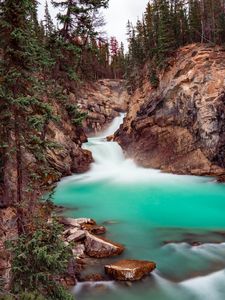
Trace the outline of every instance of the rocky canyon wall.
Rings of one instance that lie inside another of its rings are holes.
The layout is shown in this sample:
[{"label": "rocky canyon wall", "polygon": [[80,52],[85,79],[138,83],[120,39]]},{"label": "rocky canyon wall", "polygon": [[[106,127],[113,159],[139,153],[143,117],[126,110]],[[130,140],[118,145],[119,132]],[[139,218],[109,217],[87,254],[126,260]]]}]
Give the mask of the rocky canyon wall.
[{"label": "rocky canyon wall", "polygon": [[193,44],[180,49],[169,63],[169,67],[159,75],[159,84],[158,88],[153,88],[146,76],[142,87],[137,89],[131,97],[127,116],[124,123],[114,137],[121,145],[129,157],[134,158],[136,162],[143,166],[160,169],[167,172],[186,174],[219,176],[225,173],[225,56],[225,52],[223,48],[204,45],[197,45]]},{"label": "rocky canyon wall", "polygon": [[82,111],[87,113],[87,117],[83,124],[86,134],[93,134],[99,131],[104,130],[115,117],[119,115],[120,112],[125,112],[128,108],[129,96],[126,87],[126,81],[119,79],[102,79],[104,80],[99,80],[93,83],[86,83],[78,93],[70,95],[71,99],[75,98],[77,102],[79,107]]}]

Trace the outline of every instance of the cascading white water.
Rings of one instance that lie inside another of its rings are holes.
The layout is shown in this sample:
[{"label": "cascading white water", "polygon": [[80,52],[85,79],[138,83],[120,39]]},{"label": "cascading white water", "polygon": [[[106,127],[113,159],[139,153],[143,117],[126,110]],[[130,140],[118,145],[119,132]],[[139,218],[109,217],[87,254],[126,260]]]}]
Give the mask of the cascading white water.
[{"label": "cascading white water", "polygon": [[[172,182],[191,180],[197,180],[190,176],[181,176],[162,173],[159,170],[147,169],[137,166],[133,160],[125,158],[123,151],[117,142],[111,142],[107,141],[106,137],[113,135],[123,122],[125,114],[120,114],[120,116],[116,117],[113,121],[109,128],[104,131],[96,136],[88,139],[88,143],[84,144],[83,147],[85,149],[91,151],[94,159],[94,164],[92,164],[91,170],[83,176],[84,175],[79,175],[79,179],[87,181],[97,181],[103,179],[109,179],[113,182],[119,183],[142,182],[165,180]],[[198,180],[203,180],[201,179],[197,179]]]},{"label": "cascading white water", "polygon": [[[90,170],[84,174],[77,174],[63,180],[58,187],[54,197],[56,203],[70,207],[79,207],[74,212],[70,212],[71,216],[80,217],[92,217],[100,224],[108,220],[116,220],[115,225],[109,226],[108,232],[113,240],[123,243],[126,247],[125,256],[131,258],[155,260],[159,269],[154,272],[150,278],[128,289],[116,283],[104,283],[105,292],[98,294],[98,288],[104,284],[86,283],[78,284],[75,290],[78,299],[89,300],[113,300],[117,298],[123,300],[146,300],[150,299],[159,300],[223,300],[225,292],[225,271],[223,235],[219,232],[225,228],[224,214],[225,200],[224,186],[216,184],[213,179],[201,177],[175,175],[162,173],[157,170],[147,169],[137,166],[133,160],[126,158],[120,146],[115,142],[108,142],[106,137],[112,135],[122,123],[124,115],[121,115],[112,122],[108,129],[97,136],[89,139],[83,147],[92,152],[94,160]],[[193,234],[193,240],[198,239],[200,229],[207,242],[200,246],[194,247],[185,242],[187,232],[189,239]],[[208,237],[204,230],[209,230],[210,236]]]}]

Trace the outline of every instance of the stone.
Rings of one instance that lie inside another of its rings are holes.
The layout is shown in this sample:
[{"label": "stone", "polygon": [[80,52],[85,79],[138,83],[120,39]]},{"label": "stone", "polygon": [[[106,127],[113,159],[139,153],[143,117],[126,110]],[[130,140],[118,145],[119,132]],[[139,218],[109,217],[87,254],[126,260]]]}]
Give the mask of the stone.
[{"label": "stone", "polygon": [[65,218],[63,217],[59,219],[59,222],[64,225],[74,227],[80,227],[84,224],[87,224],[96,225],[96,222],[93,220],[89,218],[76,218],[78,219],[72,218]]},{"label": "stone", "polygon": [[99,274],[89,274],[80,279],[81,281],[92,282],[101,282],[106,280],[106,279],[103,275]]},{"label": "stone", "polygon": [[69,288],[75,286],[77,282],[76,277],[76,263],[74,258],[71,258],[69,261],[67,268],[65,272],[61,278],[60,277],[60,282],[64,287]]},{"label": "stone", "polygon": [[115,243],[111,241],[101,237],[101,238],[91,234],[87,232],[86,234],[85,247],[85,253],[91,257],[98,258],[103,258],[115,256],[120,255],[124,250],[124,246],[120,245],[122,244]]},{"label": "stone", "polygon": [[80,241],[84,239],[85,239],[86,236],[85,231],[81,230],[77,230],[76,232],[72,234],[67,237],[67,241],[70,243],[71,242],[75,242]]},{"label": "stone", "polygon": [[218,178],[218,182],[221,183],[225,183],[225,175],[223,174],[224,175],[220,175]]},{"label": "stone", "polygon": [[85,248],[84,244],[76,244],[73,248],[72,250],[74,258],[80,258],[84,257]]},{"label": "stone", "polygon": [[94,225],[88,224],[84,224],[82,225],[82,229],[83,229],[95,235],[101,235],[106,233],[106,228],[103,226]]},{"label": "stone", "polygon": [[90,164],[93,163],[93,159],[92,154],[90,151],[82,149],[79,151],[78,152],[75,148],[72,155],[73,162],[72,160],[71,169],[71,171],[74,173],[83,173],[88,171],[90,167]]},{"label": "stone", "polygon": [[112,141],[114,140],[114,135],[111,135],[107,137],[107,141],[111,142]]},{"label": "stone", "polygon": [[130,260],[122,260],[113,264],[105,266],[105,273],[114,279],[120,281],[137,281],[148,275],[156,268],[156,264],[153,262],[148,261]]}]

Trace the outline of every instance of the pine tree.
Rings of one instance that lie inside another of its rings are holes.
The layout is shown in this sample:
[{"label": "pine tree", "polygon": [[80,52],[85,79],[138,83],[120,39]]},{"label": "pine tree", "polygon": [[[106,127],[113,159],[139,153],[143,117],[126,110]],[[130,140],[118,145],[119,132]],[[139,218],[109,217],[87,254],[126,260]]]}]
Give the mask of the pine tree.
[{"label": "pine tree", "polygon": [[152,59],[154,55],[156,46],[156,41],[154,35],[154,29],[153,12],[153,8],[150,2],[149,2],[146,8],[146,10],[144,16],[144,25],[143,23],[144,28],[145,36],[146,34],[145,41],[145,51],[147,55],[150,59]]},{"label": "pine tree", "polygon": [[200,42],[201,40],[201,34],[202,30],[201,23],[201,15],[200,2],[197,0],[189,0],[189,17],[190,35],[190,41],[193,42]]},{"label": "pine tree", "polygon": [[[5,198],[12,200],[17,208],[17,221],[19,235],[25,232],[28,219],[28,215],[25,211],[29,209],[29,215],[32,216],[32,209],[35,196],[33,183],[33,171],[27,169],[26,160],[24,156],[24,152],[29,151],[38,160],[45,164],[44,149],[46,141],[42,139],[46,123],[53,118],[51,107],[43,102],[37,95],[41,95],[41,87],[38,83],[38,79],[33,75],[41,69],[42,61],[41,50],[34,30],[33,15],[37,4],[33,1],[20,1],[6,0],[1,2],[0,37],[2,44],[3,55],[0,68],[1,77],[0,98],[0,105],[4,112],[1,116],[2,131],[1,132],[1,147],[4,147],[4,162],[14,159],[15,161],[17,176],[17,182],[15,182],[15,193],[5,181],[6,191]],[[26,176],[23,174],[26,167]]]},{"label": "pine tree", "polygon": [[157,55],[160,66],[163,66],[168,56],[171,56],[174,51],[175,47],[175,36],[173,31],[171,27],[172,21],[170,8],[168,0],[158,0],[159,18],[158,38],[157,45]]},{"label": "pine tree", "polygon": [[46,36],[48,36],[52,34],[54,30],[54,25],[49,11],[48,4],[47,0],[46,0],[45,7],[44,23],[42,24],[44,24],[45,32]]},{"label": "pine tree", "polygon": [[62,38],[68,39],[75,35],[81,36],[82,37],[87,35],[91,36],[94,32],[92,16],[96,11],[102,8],[107,8],[109,0],[85,0],[71,1],[73,0],[60,1],[60,2],[52,0],[52,4],[56,7],[60,7],[62,11],[65,11],[65,13],[59,13],[57,17],[59,21],[63,27],[61,31]]},{"label": "pine tree", "polygon": [[173,0],[171,3],[171,13],[172,17],[171,18],[175,41],[176,47],[178,47],[182,45],[185,45],[189,40],[189,35],[188,20],[186,11],[186,7],[184,4],[184,0]]}]

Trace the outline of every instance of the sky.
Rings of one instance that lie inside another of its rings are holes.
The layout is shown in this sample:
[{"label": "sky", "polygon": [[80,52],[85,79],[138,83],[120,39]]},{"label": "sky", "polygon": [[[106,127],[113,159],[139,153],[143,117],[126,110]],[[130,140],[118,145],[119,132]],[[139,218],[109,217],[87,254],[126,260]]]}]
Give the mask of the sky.
[{"label": "sky", "polygon": [[[106,24],[104,30],[107,34],[108,37],[115,36],[119,42],[123,42],[127,48],[126,26],[128,20],[135,24],[138,18],[141,18],[147,4],[149,0],[110,0],[108,9],[104,10],[103,15],[104,13]],[[39,8],[39,17],[42,18],[44,14],[44,10],[45,0],[39,0],[40,5]],[[50,4],[50,0],[48,0],[51,15],[54,17],[56,13]]]}]

